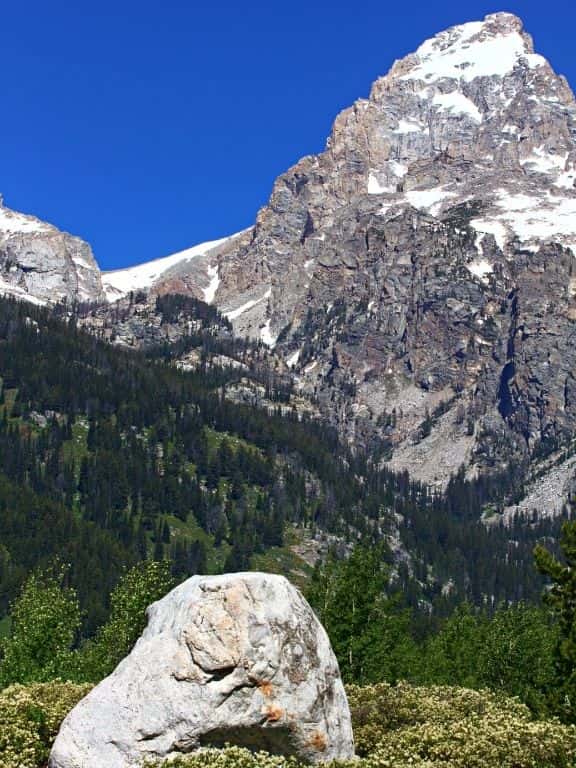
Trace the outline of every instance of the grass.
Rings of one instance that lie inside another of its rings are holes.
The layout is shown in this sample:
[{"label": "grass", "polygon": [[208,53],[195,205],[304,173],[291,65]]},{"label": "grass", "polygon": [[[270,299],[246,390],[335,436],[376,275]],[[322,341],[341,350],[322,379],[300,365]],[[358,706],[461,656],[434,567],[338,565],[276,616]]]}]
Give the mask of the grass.
[{"label": "grass", "polygon": [[295,529],[288,527],[285,532],[285,544],[281,547],[272,547],[264,553],[253,555],[252,560],[252,566],[255,570],[287,576],[289,580],[301,589],[307,586],[313,570],[310,565],[291,549],[291,545],[300,540]]},{"label": "grass", "polygon": [[191,513],[186,522],[173,515],[165,515],[165,519],[170,527],[171,537],[189,542],[198,541],[202,542],[206,546],[207,567],[208,573],[212,574],[221,573],[230,548],[226,543],[217,548],[214,544],[214,537],[202,529]]},{"label": "grass", "polygon": [[226,432],[219,432],[208,427],[205,427],[205,432],[208,442],[208,449],[210,458],[213,458],[216,452],[223,441],[226,440],[233,451],[237,450],[241,447],[262,455],[262,451],[253,444],[248,442],[237,436]]},{"label": "grass", "polygon": [[89,426],[87,420],[76,420],[72,426],[72,439],[64,442],[62,447],[63,455],[63,460],[67,463],[74,461],[77,475],[79,475],[82,460],[88,453],[87,439],[88,439]]}]

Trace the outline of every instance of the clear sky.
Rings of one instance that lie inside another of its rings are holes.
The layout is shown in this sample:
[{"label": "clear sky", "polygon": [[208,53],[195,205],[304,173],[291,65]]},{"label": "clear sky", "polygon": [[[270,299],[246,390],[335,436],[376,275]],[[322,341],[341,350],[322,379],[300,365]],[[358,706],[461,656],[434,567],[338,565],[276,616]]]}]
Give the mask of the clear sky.
[{"label": "clear sky", "polygon": [[350,0],[346,3],[309,0],[210,2],[166,0],[75,0],[8,0],[2,4],[0,188],[8,206],[37,215],[90,241],[100,265],[107,270],[163,256],[205,240],[218,238],[249,226],[270,192],[274,178],[302,156],[322,150],[335,114],[358,98],[367,96],[372,80],[386,72],[394,60],[415,49],[425,39],[447,27],[503,9],[521,15],[540,52],[576,87],[575,5],[565,0],[495,3],[490,2]]}]

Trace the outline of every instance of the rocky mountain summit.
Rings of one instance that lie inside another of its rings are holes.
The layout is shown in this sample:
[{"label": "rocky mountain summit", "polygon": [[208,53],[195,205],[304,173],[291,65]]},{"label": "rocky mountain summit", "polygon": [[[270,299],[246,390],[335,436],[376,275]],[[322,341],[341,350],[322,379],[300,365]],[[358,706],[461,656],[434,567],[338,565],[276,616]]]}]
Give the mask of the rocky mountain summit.
[{"label": "rocky mountain summit", "polygon": [[317,398],[341,429],[357,442],[368,443],[377,434],[392,450],[390,465],[429,482],[442,484],[464,462],[472,474],[483,469],[500,470],[511,457],[520,462],[570,441],[576,425],[572,342],[576,312],[573,251],[576,235],[576,103],[568,85],[535,50],[518,17],[501,12],[443,32],[394,65],[388,74],[374,83],[370,96],[337,116],[325,153],[305,158],[277,180],[269,204],[261,210],[249,241],[219,266],[221,282],[216,296],[239,332],[261,337],[292,367],[302,391]]},{"label": "rocky mountain summit", "polygon": [[[519,18],[504,12],[445,30],[402,59],[372,85],[371,94],[337,116],[325,152],[304,158],[276,180],[268,205],[260,210],[253,229],[149,264],[100,277],[85,249],[83,258],[68,255],[78,241],[22,216],[22,231],[1,230],[11,213],[0,218],[0,259],[3,284],[41,299],[66,293],[64,284],[78,297],[115,301],[136,290],[155,295],[181,292],[215,305],[237,333],[266,345],[281,371],[291,372],[299,397],[307,398],[355,444],[378,449],[391,469],[408,469],[414,477],[442,487],[463,464],[470,477],[485,471],[499,473],[512,463],[530,469],[534,478],[569,459],[576,422],[575,352],[576,278],[573,273],[576,236],[576,102],[569,85],[535,49]],[[58,257],[67,269],[62,287],[50,273],[43,284],[36,255],[45,242],[61,244]],[[562,488],[572,487],[567,472],[562,475]]]}]

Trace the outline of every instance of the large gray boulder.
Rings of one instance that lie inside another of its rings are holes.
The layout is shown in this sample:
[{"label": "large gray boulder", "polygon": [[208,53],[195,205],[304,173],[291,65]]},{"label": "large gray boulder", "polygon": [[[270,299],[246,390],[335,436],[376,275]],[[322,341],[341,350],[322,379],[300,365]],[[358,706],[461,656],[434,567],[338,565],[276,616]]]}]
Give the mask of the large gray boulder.
[{"label": "large gray boulder", "polygon": [[292,755],[314,762],[351,758],[354,753],[351,719],[338,665],[326,633],[304,598],[284,577],[260,573],[243,573],[208,577],[195,575],[148,608],[148,625],[129,656],[72,710],[64,721],[53,748],[49,763],[50,768],[119,768],[138,765],[145,759],[165,758],[210,746],[222,746],[227,743]]}]

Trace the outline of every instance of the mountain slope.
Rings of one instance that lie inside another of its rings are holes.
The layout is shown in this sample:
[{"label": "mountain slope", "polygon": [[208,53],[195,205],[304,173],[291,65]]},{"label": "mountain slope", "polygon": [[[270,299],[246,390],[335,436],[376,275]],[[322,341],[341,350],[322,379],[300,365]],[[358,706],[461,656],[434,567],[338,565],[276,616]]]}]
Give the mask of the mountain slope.
[{"label": "mountain slope", "polygon": [[[485,526],[479,519],[484,508],[518,485],[518,472],[472,482],[456,476],[443,497],[403,475],[379,470],[369,456],[351,453],[332,428],[281,410],[282,394],[269,379],[269,397],[278,406],[267,411],[253,404],[232,402],[226,395],[241,376],[253,375],[226,365],[200,366],[186,373],[158,358],[109,345],[78,329],[74,322],[57,320],[45,309],[0,298],[0,619],[27,571],[57,555],[72,563],[72,576],[88,612],[88,631],[105,613],[104,598],[124,565],[147,556],[170,556],[180,577],[200,570],[242,570],[259,564],[294,571],[300,579],[330,543],[343,552],[358,540],[387,542],[397,585],[412,606],[433,606],[440,612],[465,598],[477,603],[538,598],[542,584],[530,558],[534,543],[559,532],[557,520],[544,520],[529,526]],[[205,350],[220,326],[214,317],[202,330]],[[194,304],[188,305],[188,319],[193,321]]]},{"label": "mountain slope", "polygon": [[219,263],[221,282],[216,297],[239,333],[266,340],[292,368],[303,392],[317,397],[328,415],[354,442],[368,444],[377,435],[390,441],[391,466],[442,486],[463,462],[472,474],[495,469],[511,459],[518,463],[570,441],[576,427],[572,340],[576,310],[572,251],[576,230],[575,160],[576,106],[570,87],[534,49],[518,18],[502,13],[445,31],[393,66],[389,73],[375,83],[369,96],[338,116],[324,154],[305,158],[276,181],[269,203],[260,211],[250,242]]},{"label": "mountain slope", "polygon": [[[108,301],[116,301],[131,292],[153,290],[156,284],[161,284],[164,292],[177,292],[178,287],[182,291],[189,292],[192,287],[201,293],[200,297],[207,303],[212,303],[220,282],[215,259],[223,249],[222,247],[238,239],[244,233],[239,233],[229,237],[197,245],[166,257],[127,268],[103,273],[103,283]],[[185,275],[189,282],[187,286],[178,284],[180,275]]]},{"label": "mountain slope", "polygon": [[[292,374],[298,394],[313,401],[324,417],[357,447],[380,450],[392,470],[407,470],[416,478],[442,488],[463,464],[470,478],[516,465],[534,479],[570,450],[576,430],[576,357],[573,340],[576,318],[576,282],[573,265],[576,230],[576,101],[567,83],[535,50],[519,19],[505,12],[444,31],[398,62],[373,85],[370,95],[338,115],[324,153],[304,158],[279,179],[251,230],[162,260],[104,276],[109,298],[144,289],[155,295],[182,293],[210,301],[230,320],[237,335],[257,340],[274,352],[279,369]],[[30,291],[27,267],[21,263],[10,283],[14,292]],[[91,298],[99,302],[103,294],[96,284]],[[14,267],[5,257],[4,281]]]}]

